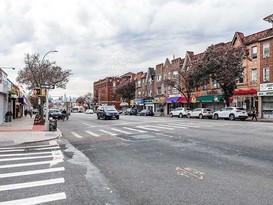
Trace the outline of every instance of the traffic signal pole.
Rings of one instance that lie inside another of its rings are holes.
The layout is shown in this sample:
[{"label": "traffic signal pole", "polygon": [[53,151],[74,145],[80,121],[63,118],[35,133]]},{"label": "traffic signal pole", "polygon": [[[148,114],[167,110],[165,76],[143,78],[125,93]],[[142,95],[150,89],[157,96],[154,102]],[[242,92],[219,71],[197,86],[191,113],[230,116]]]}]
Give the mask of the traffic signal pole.
[{"label": "traffic signal pole", "polygon": [[46,91],[46,113],[45,124],[44,128],[46,132],[47,131],[49,130],[49,123],[48,119],[49,115],[48,110],[48,100],[49,94],[48,96],[49,90],[50,89],[45,89]]}]

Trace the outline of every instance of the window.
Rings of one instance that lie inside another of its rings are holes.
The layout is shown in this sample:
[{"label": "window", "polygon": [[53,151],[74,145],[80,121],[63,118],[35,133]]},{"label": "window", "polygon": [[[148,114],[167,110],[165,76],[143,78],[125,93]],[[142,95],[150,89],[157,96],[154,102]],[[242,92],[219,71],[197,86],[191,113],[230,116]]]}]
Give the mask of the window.
[{"label": "window", "polygon": [[116,87],[116,82],[113,82],[113,87]]},{"label": "window", "polygon": [[142,83],[144,86],[145,82],[145,79],[142,79]]},{"label": "window", "polygon": [[157,80],[158,82],[161,81],[161,75],[157,75]]},{"label": "window", "polygon": [[173,77],[174,79],[178,79],[178,71],[173,71]]},{"label": "window", "polygon": [[265,58],[269,57],[269,43],[264,43],[263,46],[263,58]]},{"label": "window", "polygon": [[142,97],[141,96],[141,91],[138,91],[138,98]]},{"label": "window", "polygon": [[146,92],[142,91],[142,97],[145,97],[145,93]]},{"label": "window", "polygon": [[149,78],[148,83],[150,86],[152,84],[152,80],[153,79]]},{"label": "window", "polygon": [[168,72],[168,79],[171,79],[171,72]]},{"label": "window", "polygon": [[242,72],[241,76],[237,79],[237,83],[243,83],[244,81],[244,72]]},{"label": "window", "polygon": [[166,80],[166,74],[164,74],[164,80]]},{"label": "window", "polygon": [[137,87],[141,87],[141,80],[138,80],[137,83]]},{"label": "window", "polygon": [[257,80],[257,69],[252,69],[252,83],[255,83]]},{"label": "window", "polygon": [[257,57],[257,46],[256,46],[252,47],[251,51],[252,50],[251,54],[251,58],[254,59],[258,58]]},{"label": "window", "polygon": [[172,88],[172,93],[174,94],[178,94],[179,92],[176,88]]},{"label": "window", "polygon": [[149,90],[149,95],[151,98],[152,94],[152,90]]},{"label": "window", "polygon": [[203,90],[206,90],[207,88],[207,82],[205,81],[203,81]]},{"label": "window", "polygon": [[213,82],[213,88],[219,88],[220,87],[219,83],[215,80]]},{"label": "window", "polygon": [[267,67],[263,69],[263,81],[269,81],[269,68]]},{"label": "window", "polygon": [[158,87],[157,90],[157,94],[160,94],[158,95],[162,94],[162,92],[161,87]]}]

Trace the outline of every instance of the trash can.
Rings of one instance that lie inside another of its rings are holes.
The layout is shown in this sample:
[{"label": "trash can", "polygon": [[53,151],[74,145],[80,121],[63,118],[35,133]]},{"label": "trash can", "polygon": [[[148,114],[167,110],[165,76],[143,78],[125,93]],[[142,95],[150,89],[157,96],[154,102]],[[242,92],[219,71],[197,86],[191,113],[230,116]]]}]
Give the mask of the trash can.
[{"label": "trash can", "polygon": [[49,131],[56,131],[57,129],[57,120],[52,118],[49,118]]}]

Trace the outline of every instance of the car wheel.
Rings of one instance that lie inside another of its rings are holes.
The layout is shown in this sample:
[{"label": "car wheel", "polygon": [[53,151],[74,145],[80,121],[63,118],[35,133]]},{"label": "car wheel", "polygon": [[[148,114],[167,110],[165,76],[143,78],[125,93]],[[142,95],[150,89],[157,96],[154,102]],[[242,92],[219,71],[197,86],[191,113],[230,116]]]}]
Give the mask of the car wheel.
[{"label": "car wheel", "polygon": [[170,115],[171,119],[173,116],[173,114],[171,112]]},{"label": "car wheel", "polygon": [[107,120],[107,118],[105,114],[103,118],[105,119],[103,120]]},{"label": "car wheel", "polygon": [[119,116],[117,116],[116,119],[119,119]]},{"label": "car wheel", "polygon": [[97,115],[97,119],[100,119],[99,115]]},{"label": "car wheel", "polygon": [[242,121],[243,121],[247,120],[244,118],[239,119]]},{"label": "car wheel", "polygon": [[191,118],[191,115],[189,114],[187,114],[187,118]]},{"label": "car wheel", "polygon": [[183,118],[183,114],[181,112],[178,117],[181,118]]},{"label": "car wheel", "polygon": [[235,120],[235,118],[234,114],[230,114],[229,117],[230,120]]},{"label": "car wheel", "polygon": [[199,114],[199,119],[203,119],[203,115],[201,114]]},{"label": "car wheel", "polygon": [[219,118],[218,114],[215,114],[214,117],[215,120],[218,120]]}]

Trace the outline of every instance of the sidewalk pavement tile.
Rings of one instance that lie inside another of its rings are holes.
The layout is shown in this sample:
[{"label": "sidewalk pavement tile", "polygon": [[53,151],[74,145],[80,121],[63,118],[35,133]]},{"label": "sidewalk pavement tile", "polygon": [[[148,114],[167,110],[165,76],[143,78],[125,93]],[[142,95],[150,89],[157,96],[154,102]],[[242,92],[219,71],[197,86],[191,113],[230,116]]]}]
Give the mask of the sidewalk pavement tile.
[{"label": "sidewalk pavement tile", "polygon": [[26,117],[19,118],[17,119],[13,119],[12,122],[4,123],[0,125],[0,146],[4,146],[18,144],[35,142],[42,141],[52,140],[61,137],[62,134],[61,134],[60,130],[54,131],[45,131],[44,129],[44,125],[33,125],[34,120],[35,119],[28,116]]}]

